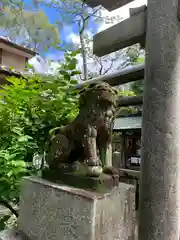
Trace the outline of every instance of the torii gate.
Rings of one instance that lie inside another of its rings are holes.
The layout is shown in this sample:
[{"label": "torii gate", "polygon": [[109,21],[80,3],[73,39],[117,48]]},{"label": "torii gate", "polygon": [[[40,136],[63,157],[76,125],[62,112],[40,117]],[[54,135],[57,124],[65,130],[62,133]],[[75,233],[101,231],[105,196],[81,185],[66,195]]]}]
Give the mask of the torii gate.
[{"label": "torii gate", "polygon": [[[139,240],[179,240],[180,226],[180,126],[180,38],[179,5],[180,0],[148,0],[148,5],[147,10],[141,8],[133,13],[130,18],[94,36],[94,53],[98,56],[102,56],[114,51],[127,47],[138,42],[145,43],[146,54],[145,75],[144,90],[142,144],[142,159],[141,172],[140,199]],[[100,5],[111,11],[133,1],[134,0],[86,0],[87,4],[92,7]]]}]

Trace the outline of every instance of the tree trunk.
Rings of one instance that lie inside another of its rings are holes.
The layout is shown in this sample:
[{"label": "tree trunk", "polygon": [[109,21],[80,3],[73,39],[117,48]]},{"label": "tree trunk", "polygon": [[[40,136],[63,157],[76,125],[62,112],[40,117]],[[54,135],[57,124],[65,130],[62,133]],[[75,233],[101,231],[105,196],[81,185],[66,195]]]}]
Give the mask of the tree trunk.
[{"label": "tree trunk", "polygon": [[81,46],[81,52],[83,63],[83,79],[84,81],[88,80],[88,75],[87,60],[87,56],[85,47],[84,34],[85,27],[86,21],[87,20],[82,18],[80,22],[78,23],[79,29],[80,44]]},{"label": "tree trunk", "polygon": [[84,40],[83,33],[80,32],[80,37],[81,51],[83,62],[83,79],[84,81],[88,80],[88,75],[87,60],[87,55],[86,53]]}]

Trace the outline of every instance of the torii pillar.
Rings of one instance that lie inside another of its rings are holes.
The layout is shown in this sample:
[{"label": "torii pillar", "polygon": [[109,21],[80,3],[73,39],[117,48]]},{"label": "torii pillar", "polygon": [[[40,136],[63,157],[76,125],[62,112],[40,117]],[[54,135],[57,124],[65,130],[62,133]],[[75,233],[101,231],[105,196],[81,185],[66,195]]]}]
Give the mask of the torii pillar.
[{"label": "torii pillar", "polygon": [[[180,24],[178,10],[180,16],[180,8],[178,5],[179,0],[148,0],[147,13],[140,12],[129,19],[95,36],[93,43],[94,47],[98,56],[102,56],[111,52],[131,45],[143,39],[144,41],[144,31],[146,31],[146,42],[145,46],[146,50],[145,82],[144,91],[142,142],[142,157],[140,187],[139,240],[179,240],[180,230]],[[134,0],[87,0],[91,5],[96,6],[100,4],[109,10],[113,10]]]},{"label": "torii pillar", "polygon": [[143,116],[142,143],[142,161],[141,170],[140,193],[139,240],[180,240],[180,23],[178,20],[178,0],[148,0],[147,17],[146,52],[146,59],[145,80],[144,93]]}]

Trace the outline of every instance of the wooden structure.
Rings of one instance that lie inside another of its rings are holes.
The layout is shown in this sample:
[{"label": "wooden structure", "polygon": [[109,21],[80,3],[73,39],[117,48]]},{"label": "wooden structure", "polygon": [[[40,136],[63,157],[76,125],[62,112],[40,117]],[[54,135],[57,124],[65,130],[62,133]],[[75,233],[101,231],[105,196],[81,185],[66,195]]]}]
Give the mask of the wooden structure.
[{"label": "wooden structure", "polygon": [[135,116],[123,116],[116,118],[114,126],[114,132],[120,132],[122,141],[121,156],[119,160],[121,168],[135,170],[140,171],[140,167],[141,159],[140,155],[141,141],[141,125],[142,117],[138,115],[139,116],[133,115]]},{"label": "wooden structure", "polygon": [[0,84],[2,84],[6,83],[6,80],[5,80],[7,76],[21,76],[23,73],[25,66],[29,59],[36,55],[36,53],[32,50],[19,45],[12,42],[6,38],[2,37],[0,37]]},{"label": "wooden structure", "polygon": [[[180,0],[171,1],[167,0],[148,0],[148,6],[146,10],[132,11],[130,18],[94,36],[94,53],[101,56],[111,52],[133,44],[139,42],[144,42],[147,54],[146,57],[143,108],[142,143],[142,161],[140,177],[140,201],[139,224],[139,240],[149,239],[168,240],[179,240],[180,236],[180,229],[179,225],[180,215],[180,196],[179,192],[180,184],[180,163],[179,159],[180,153],[180,117],[179,113],[180,105],[180,69],[179,65],[180,53],[180,10]],[[100,5],[111,11],[133,1],[131,0],[86,0],[88,5],[94,7]],[[105,37],[108,40],[104,41]]]},{"label": "wooden structure", "polygon": [[[119,170],[120,181],[123,182],[135,185],[136,189],[136,210],[138,210],[139,206],[139,186],[140,174],[141,152],[141,133],[142,121],[142,117],[139,113],[139,115],[129,116],[121,116],[117,118],[116,118],[114,126],[114,132],[121,132],[121,150],[119,155],[113,152],[113,164],[115,161],[115,167],[118,166]],[[115,144],[113,139],[113,145]]]}]

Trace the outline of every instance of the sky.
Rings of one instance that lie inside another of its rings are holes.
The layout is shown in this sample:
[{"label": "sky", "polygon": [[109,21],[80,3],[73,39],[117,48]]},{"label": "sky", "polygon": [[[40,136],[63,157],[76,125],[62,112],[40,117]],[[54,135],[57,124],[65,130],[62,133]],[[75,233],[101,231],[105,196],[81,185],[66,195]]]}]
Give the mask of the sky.
[{"label": "sky", "polygon": [[[87,33],[92,36],[92,29],[94,33],[97,33],[102,31],[110,27],[114,24],[122,20],[120,19],[125,19],[129,17],[129,8],[132,8],[141,6],[145,4],[147,5],[147,0],[136,0],[122,7],[111,12],[108,11],[104,9],[101,11],[101,15],[106,18],[111,17],[109,18],[113,17],[115,18],[113,23],[105,22],[102,23],[97,25],[93,20],[93,18],[89,25],[89,29],[87,29]],[[60,38],[62,42],[71,43],[79,43],[79,37],[77,33],[77,28],[75,25],[69,24],[65,24],[61,29],[60,34]],[[50,49],[49,51],[45,53],[41,53],[42,56],[55,62],[54,64],[56,67],[56,62],[63,59],[63,53],[56,50]],[[54,9],[50,9],[46,7],[43,7],[43,9],[49,18],[50,23],[55,23],[59,18],[59,13],[57,13]],[[42,64],[41,63],[41,61],[37,61],[37,59],[31,59],[30,63],[38,65],[38,69],[42,68],[43,69],[40,65],[44,65],[45,64],[43,60],[42,59]]]}]

